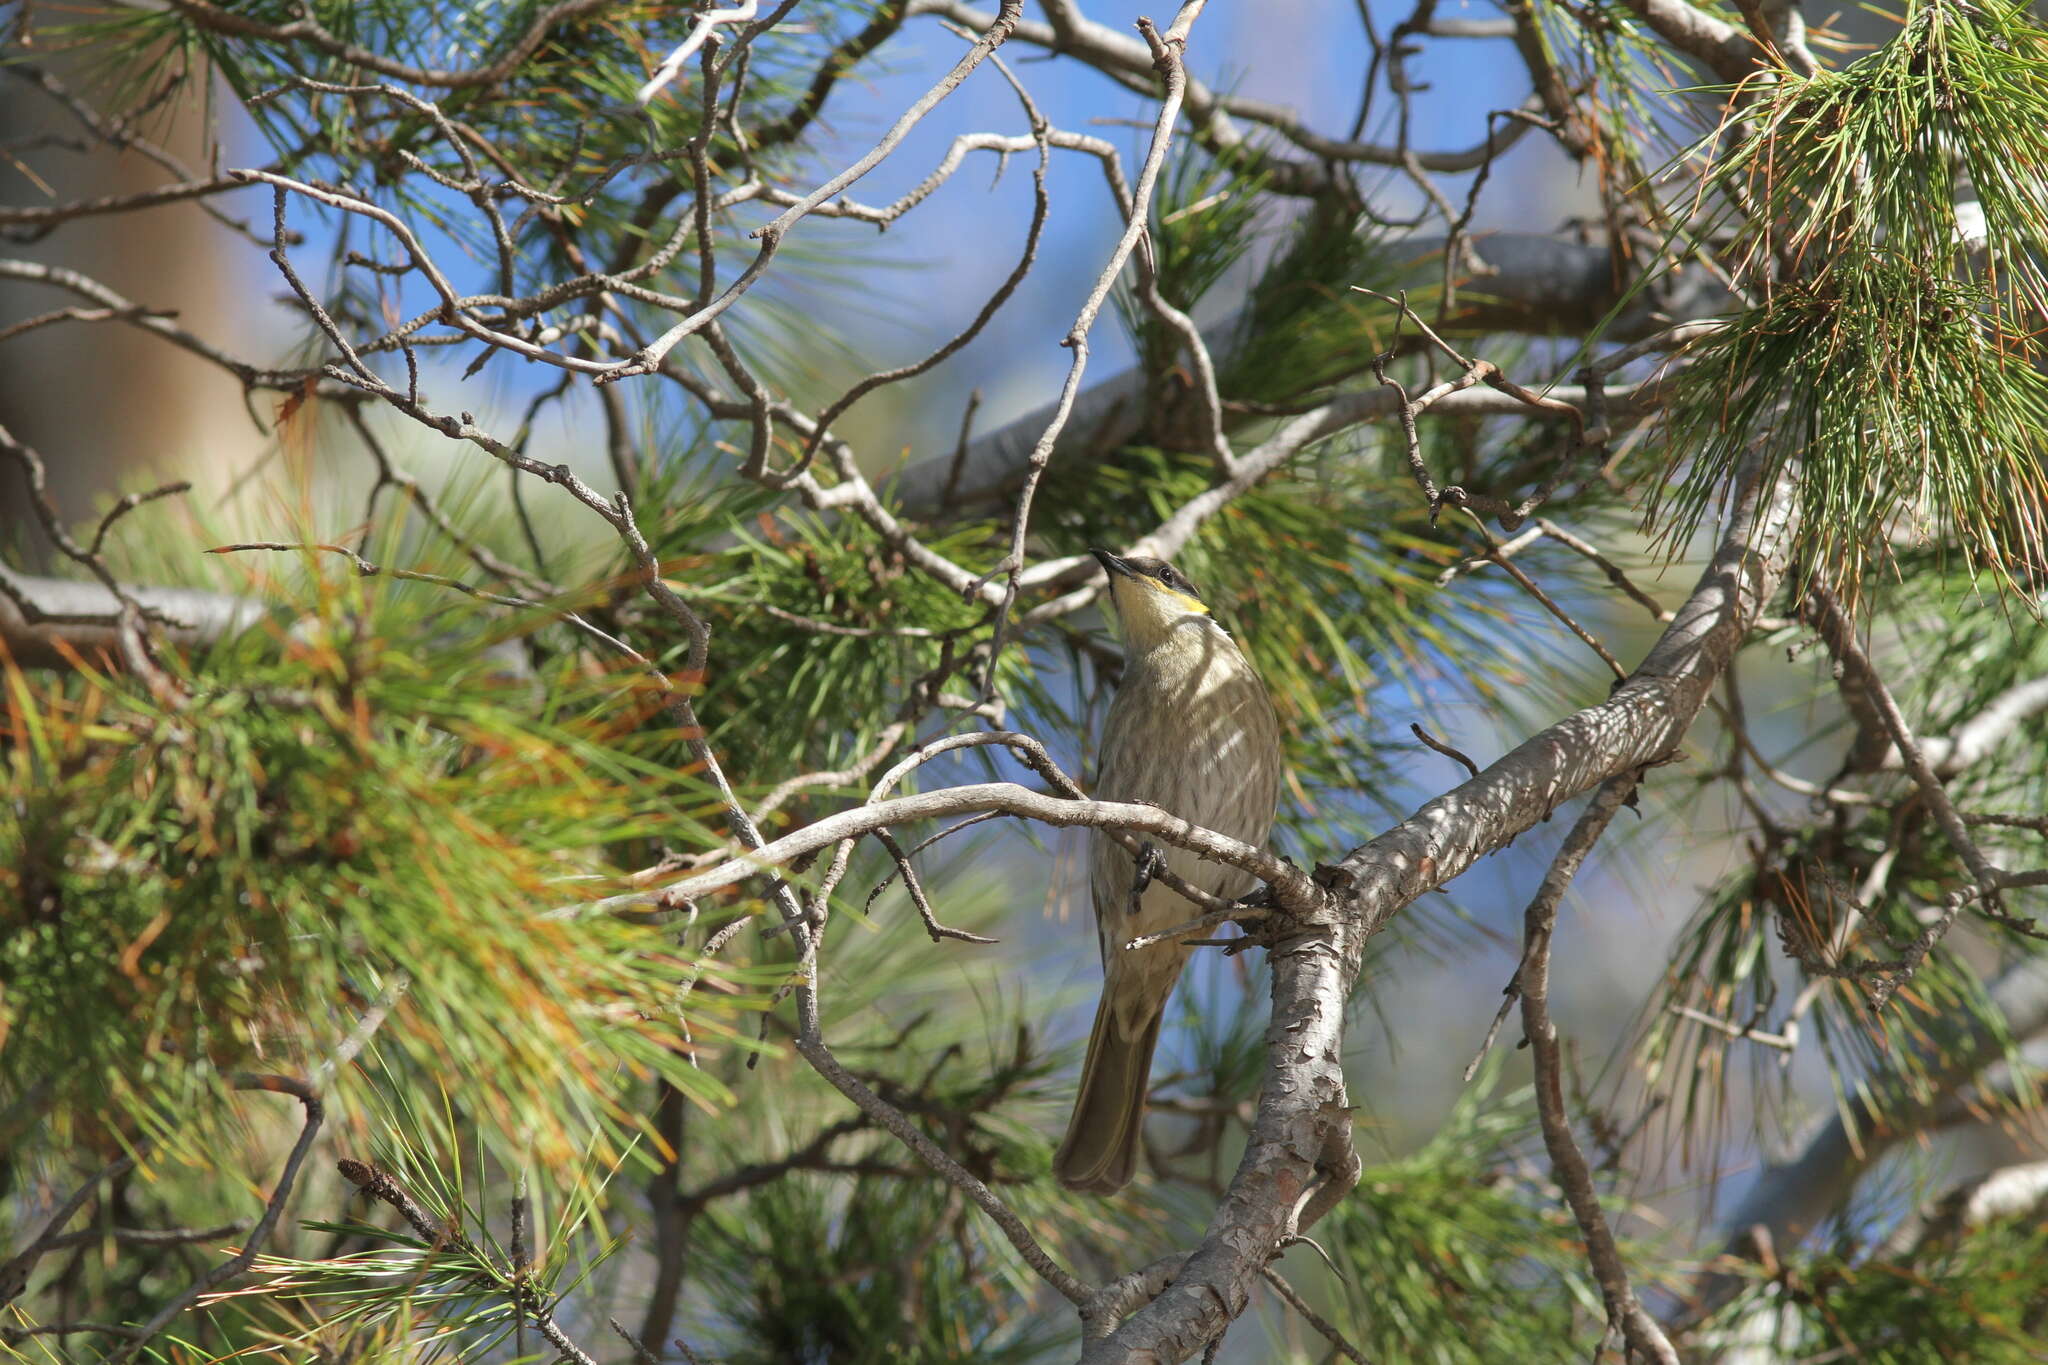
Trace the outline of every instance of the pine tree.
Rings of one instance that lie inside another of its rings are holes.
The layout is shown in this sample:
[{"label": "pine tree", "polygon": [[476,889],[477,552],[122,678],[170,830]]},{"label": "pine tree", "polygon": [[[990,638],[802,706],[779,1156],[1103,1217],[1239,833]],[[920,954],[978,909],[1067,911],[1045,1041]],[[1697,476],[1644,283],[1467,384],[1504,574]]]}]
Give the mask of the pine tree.
[{"label": "pine tree", "polygon": [[[2048,723],[2048,469],[2048,29],[2021,4],[1910,0],[1866,43],[1789,3],[1507,0],[1482,16],[1331,6],[1311,22],[1363,54],[1350,130],[1235,92],[1218,9],[1118,29],[1064,0],[733,5],[170,0],[165,6],[9,6],[0,76],[56,130],[3,141],[0,356],[131,328],[203,365],[271,454],[221,486],[105,474],[98,506],[65,495],[95,447],[95,413],[0,412],[0,462],[22,491],[1,576],[0,1350],[25,1360],[1118,1361],[2034,1361],[2048,1348],[2036,1100],[2048,1020]],[[1092,737],[1121,666],[1089,546],[1172,557],[1255,658],[1287,730],[1290,777],[1273,849],[1236,845],[1153,807],[1087,801]],[[1096,952],[1075,869],[1090,828],[1235,862],[1262,884],[1240,903],[1190,902],[1182,936],[1203,945],[1169,1022],[1137,1185],[1112,1201],[1067,1193],[1050,1178]],[[90,265],[94,224],[205,213],[246,295],[287,309],[286,342],[202,334]],[[1519,60],[1468,147],[1429,136],[1423,71],[1494,46]],[[1595,214],[1570,232],[1478,229],[1529,165],[1574,175]],[[943,215],[975,226],[955,256],[884,270],[873,232]],[[1580,1036],[1577,986],[1617,959],[1637,1014],[1616,1036]],[[1134,127],[1092,127],[1052,71],[1123,86]],[[1435,1039],[1391,1002],[1416,978],[1458,998],[1459,1035]],[[78,157],[151,164],[154,189],[70,194]],[[1058,298],[1043,357],[1002,353],[1004,320]],[[1503,935],[1464,872],[1500,860],[1522,918]],[[1463,1076],[1426,1133],[1383,1090]],[[977,374],[1045,405],[986,431]],[[1087,231],[1087,258],[1050,293],[1062,233]],[[1668,943],[1631,899],[1684,922]]]}]

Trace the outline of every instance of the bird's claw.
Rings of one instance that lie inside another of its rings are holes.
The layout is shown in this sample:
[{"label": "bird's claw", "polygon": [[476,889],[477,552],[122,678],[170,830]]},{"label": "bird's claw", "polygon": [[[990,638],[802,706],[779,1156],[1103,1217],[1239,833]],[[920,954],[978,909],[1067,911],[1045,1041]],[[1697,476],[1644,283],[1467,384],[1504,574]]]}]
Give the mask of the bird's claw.
[{"label": "bird's claw", "polygon": [[1152,842],[1146,841],[1140,844],[1137,857],[1133,888],[1133,896],[1142,895],[1156,877],[1165,870],[1165,859]]}]

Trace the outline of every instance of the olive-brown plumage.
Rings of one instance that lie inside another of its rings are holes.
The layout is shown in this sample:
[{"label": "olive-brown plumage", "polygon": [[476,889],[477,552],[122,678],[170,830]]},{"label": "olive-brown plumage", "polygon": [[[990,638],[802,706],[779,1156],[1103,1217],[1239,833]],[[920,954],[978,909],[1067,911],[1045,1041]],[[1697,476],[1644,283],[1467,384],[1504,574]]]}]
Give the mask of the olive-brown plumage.
[{"label": "olive-brown plumage", "polygon": [[[1268,693],[1233,639],[1214,622],[1193,586],[1171,565],[1157,559],[1125,558],[1096,550],[1107,573],[1125,653],[1125,672],[1106,718],[1094,792],[1100,799],[1150,802],[1199,825],[1255,845],[1265,843],[1276,811],[1282,764],[1280,734]],[[1125,1186],[1134,1172],[1150,1070],[1166,1004],[1190,950],[1177,942],[1126,950],[1129,940],[1187,921],[1199,913],[1189,901],[1156,880],[1133,899],[1136,866],[1131,854],[1099,830],[1091,838],[1091,888],[1105,979],[1072,1116],[1053,1171],[1066,1186],[1108,1195]],[[1249,891],[1255,879],[1239,869],[1174,848],[1160,848],[1166,868],[1200,889],[1228,899]]]}]

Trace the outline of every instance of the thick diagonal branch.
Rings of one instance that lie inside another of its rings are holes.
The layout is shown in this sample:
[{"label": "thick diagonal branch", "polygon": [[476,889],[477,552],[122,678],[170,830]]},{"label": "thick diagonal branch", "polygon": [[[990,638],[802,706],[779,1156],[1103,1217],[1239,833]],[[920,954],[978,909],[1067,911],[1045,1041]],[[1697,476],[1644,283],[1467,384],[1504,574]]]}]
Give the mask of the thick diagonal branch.
[{"label": "thick diagonal branch", "polygon": [[1219,1336],[1248,1301],[1252,1288],[1282,1244],[1340,1198],[1356,1179],[1341,1060],[1344,1008],[1367,940],[1405,906],[1456,876],[1567,801],[1605,781],[1671,755],[1784,572],[1783,549],[1793,516],[1790,475],[1766,485],[1752,471],[1738,508],[1705,572],[1658,642],[1608,700],[1567,717],[1531,738],[1473,778],[1318,874],[1329,893],[1272,952],[1274,1005],[1264,1081],[1245,1154],[1201,1241],[1162,1294],[1085,1349],[1085,1363],[1182,1361]]}]

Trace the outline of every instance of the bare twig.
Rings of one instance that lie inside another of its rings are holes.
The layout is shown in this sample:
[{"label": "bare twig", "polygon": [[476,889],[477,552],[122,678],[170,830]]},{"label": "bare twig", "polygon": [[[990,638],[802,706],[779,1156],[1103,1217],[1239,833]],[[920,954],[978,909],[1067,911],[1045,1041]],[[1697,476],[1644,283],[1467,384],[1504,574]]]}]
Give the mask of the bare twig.
[{"label": "bare twig", "polygon": [[[1049,127],[1026,98],[1026,109],[1032,119],[1037,158],[1033,173],[1033,210],[1019,258],[1008,275],[986,299],[970,323],[917,362],[868,375],[819,412],[795,468],[800,471],[809,467],[830,425],[873,390],[925,374],[972,342],[1013,294],[1034,265],[1051,208],[1046,179],[1050,161]],[[774,474],[763,479],[773,487],[787,482],[788,475]],[[1007,75],[999,57],[990,59]],[[965,421],[971,421],[973,408],[970,404]]]},{"label": "bare twig", "polygon": [[819,1038],[800,1034],[795,1046],[818,1071],[879,1126],[892,1133],[926,1163],[967,1194],[998,1226],[1030,1267],[1071,1302],[1079,1306],[1088,1300],[1089,1290],[1051,1256],[1028,1225],[980,1180],[954,1160],[842,1065]]},{"label": "bare twig", "polygon": [[1233,905],[1225,909],[1174,926],[1135,937],[1120,946],[1127,951],[1134,951],[1162,942],[1185,939],[1232,922],[1263,919],[1272,914],[1271,910],[1253,906]]},{"label": "bare twig", "polygon": [[[1184,0],[1170,28],[1161,35],[1145,17],[1137,20],[1165,86],[1147,154],[1130,197],[1125,228],[1062,342],[1072,356],[1052,418],[1027,457],[1022,490],[1011,523],[1010,549],[996,571],[1006,577],[998,607],[989,666],[990,688],[1013,606],[1020,590],[1031,512],[1037,488],[1071,414],[1089,358],[1088,338],[1099,310],[1146,230],[1153,193],[1188,84],[1183,58],[1188,32],[1206,5],[1206,0]],[[1230,462],[1226,445],[1221,460],[1226,467]]]},{"label": "bare twig", "polygon": [[261,1091],[287,1095],[299,1100],[305,1115],[301,1131],[287,1158],[273,1192],[239,1252],[208,1270],[162,1306],[129,1340],[127,1345],[110,1357],[110,1365],[124,1365],[206,1292],[246,1270],[255,1260],[273,1230],[294,1187],[295,1180],[324,1119],[324,1106],[315,1091],[303,1079],[279,1075],[245,1075],[235,1078],[234,1088],[244,1091]]},{"label": "bare twig", "polygon": [[1598,638],[1585,629],[1516,564],[1498,552],[1498,544],[1489,528],[1470,509],[1461,507],[1489,546],[1486,558],[1500,567],[1527,593],[1534,598],[1554,617],[1597,654],[1618,680],[1627,679],[1628,672]]},{"label": "bare twig", "polygon": [[359,577],[383,576],[403,581],[418,582],[446,588],[494,605],[546,613],[571,626],[610,648],[631,656],[635,651],[576,612],[520,597],[491,592],[449,576],[424,571],[388,568],[374,563],[348,547],[334,544],[279,542],[245,542],[208,548],[207,554],[223,554],[264,551],[305,553],[315,551],[330,553],[347,559]]},{"label": "bare twig", "polygon": [[888,851],[904,881],[906,889],[918,911],[928,935],[934,943],[949,939],[984,945],[996,943],[1000,940],[945,926],[939,922],[930,904],[923,887],[902,847],[886,829],[877,829],[874,835]]},{"label": "bare twig", "polygon": [[1337,1328],[1315,1311],[1287,1281],[1269,1266],[1263,1272],[1263,1278],[1276,1295],[1298,1314],[1344,1358],[1362,1365],[1366,1365],[1367,1358],[1339,1332]]},{"label": "bare twig", "polygon": [[656,893],[654,898],[666,906],[701,897],[817,850],[894,825],[926,819],[986,811],[1000,811],[1063,827],[1081,826],[1118,829],[1142,834],[1238,866],[1274,884],[1301,884],[1304,874],[1270,853],[1194,825],[1156,806],[1052,797],[1012,783],[982,783],[949,788],[859,806],[823,818],[736,859],[691,876]]},{"label": "bare twig", "polygon": [[[118,602],[115,637],[123,664],[144,681],[157,699],[175,704],[183,699],[183,691],[157,660],[145,629],[145,623],[173,624],[165,616],[146,605],[115,578],[97,549],[81,547],[69,532],[49,495],[46,463],[36,450],[17,440],[4,426],[0,426],[0,455],[8,456],[23,473],[30,497],[30,505],[47,538],[64,555],[90,572]],[[31,608],[27,598],[11,590],[7,594],[26,615]]]},{"label": "bare twig", "polygon": [[757,13],[757,0],[741,0],[740,4],[728,9],[707,9],[697,15],[688,37],[663,60],[646,83],[635,92],[635,101],[643,106],[678,76],[687,60],[701,48],[718,25],[744,23],[754,20]]},{"label": "bare twig", "polygon": [[1420,724],[1411,722],[1410,729],[1417,739],[1427,747],[1454,760],[1467,770],[1468,775],[1476,778],[1479,774],[1479,768],[1472,760],[1460,751],[1430,735]]},{"label": "bare twig", "polygon": [[1888,999],[1953,921],[1965,902],[1981,896],[1990,910],[2000,910],[1999,896],[2010,875],[1991,864],[1978,846],[1941,779],[1916,740],[1899,707],[1863,649],[1844,610],[1826,585],[1816,583],[1809,589],[1807,610],[1822,623],[1822,635],[1837,658],[1863,678],[1870,700],[1939,827],[1971,873],[1976,884],[1969,894],[1948,896],[1943,916],[1914,942],[1906,957],[1904,970],[1889,982],[1880,999]]},{"label": "bare twig", "polygon": [[1571,881],[1612,818],[1635,791],[1638,776],[1632,772],[1612,778],[1602,786],[1566,838],[1525,913],[1525,946],[1519,977],[1524,1033],[1531,1051],[1536,1080],[1537,1107],[1552,1169],[1586,1240],[1587,1255],[1604,1299],[1610,1328],[1621,1332],[1633,1353],[1664,1365],[1678,1365],[1678,1357],[1660,1328],[1634,1295],[1565,1106],[1562,1052],[1548,1006],[1550,958],[1558,906]]},{"label": "bare twig", "polygon": [[63,1226],[81,1210],[103,1182],[119,1178],[133,1168],[136,1159],[131,1155],[117,1158],[83,1181],[51,1214],[40,1234],[0,1266],[0,1305],[11,1303],[25,1288],[40,1258],[61,1244]]},{"label": "bare twig", "polygon": [[1021,0],[1003,0],[998,14],[983,27],[982,36],[942,79],[909,106],[871,150],[784,211],[778,218],[750,234],[762,243],[754,260],[719,297],[701,306],[624,361],[610,366],[594,366],[601,382],[612,382],[633,375],[655,372],[668,352],[686,337],[706,328],[761,278],[790,229],[805,216],[852,185],[885,159],[919,122],[965,80],[968,75],[1009,36],[1021,12]]},{"label": "bare twig", "polygon": [[45,1244],[48,1250],[94,1245],[104,1241],[129,1246],[164,1247],[218,1240],[244,1232],[251,1226],[248,1220],[235,1220],[212,1227],[200,1228],[90,1228],[52,1238]]},{"label": "bare twig", "polygon": [[170,0],[173,8],[206,29],[238,37],[259,38],[285,45],[303,43],[349,64],[412,84],[447,89],[495,86],[519,68],[559,24],[601,8],[605,0],[561,0],[538,13],[519,35],[502,34],[478,41],[481,50],[499,52],[497,59],[482,66],[462,69],[422,68],[397,61],[369,49],[354,45],[328,31],[308,12],[286,23],[271,23],[200,0]]},{"label": "bare twig", "polygon": [[189,492],[192,486],[189,481],[177,480],[144,492],[133,492],[122,496],[102,518],[86,551],[87,556],[97,558],[101,553],[107,534],[119,520],[138,507],[148,502]]}]

